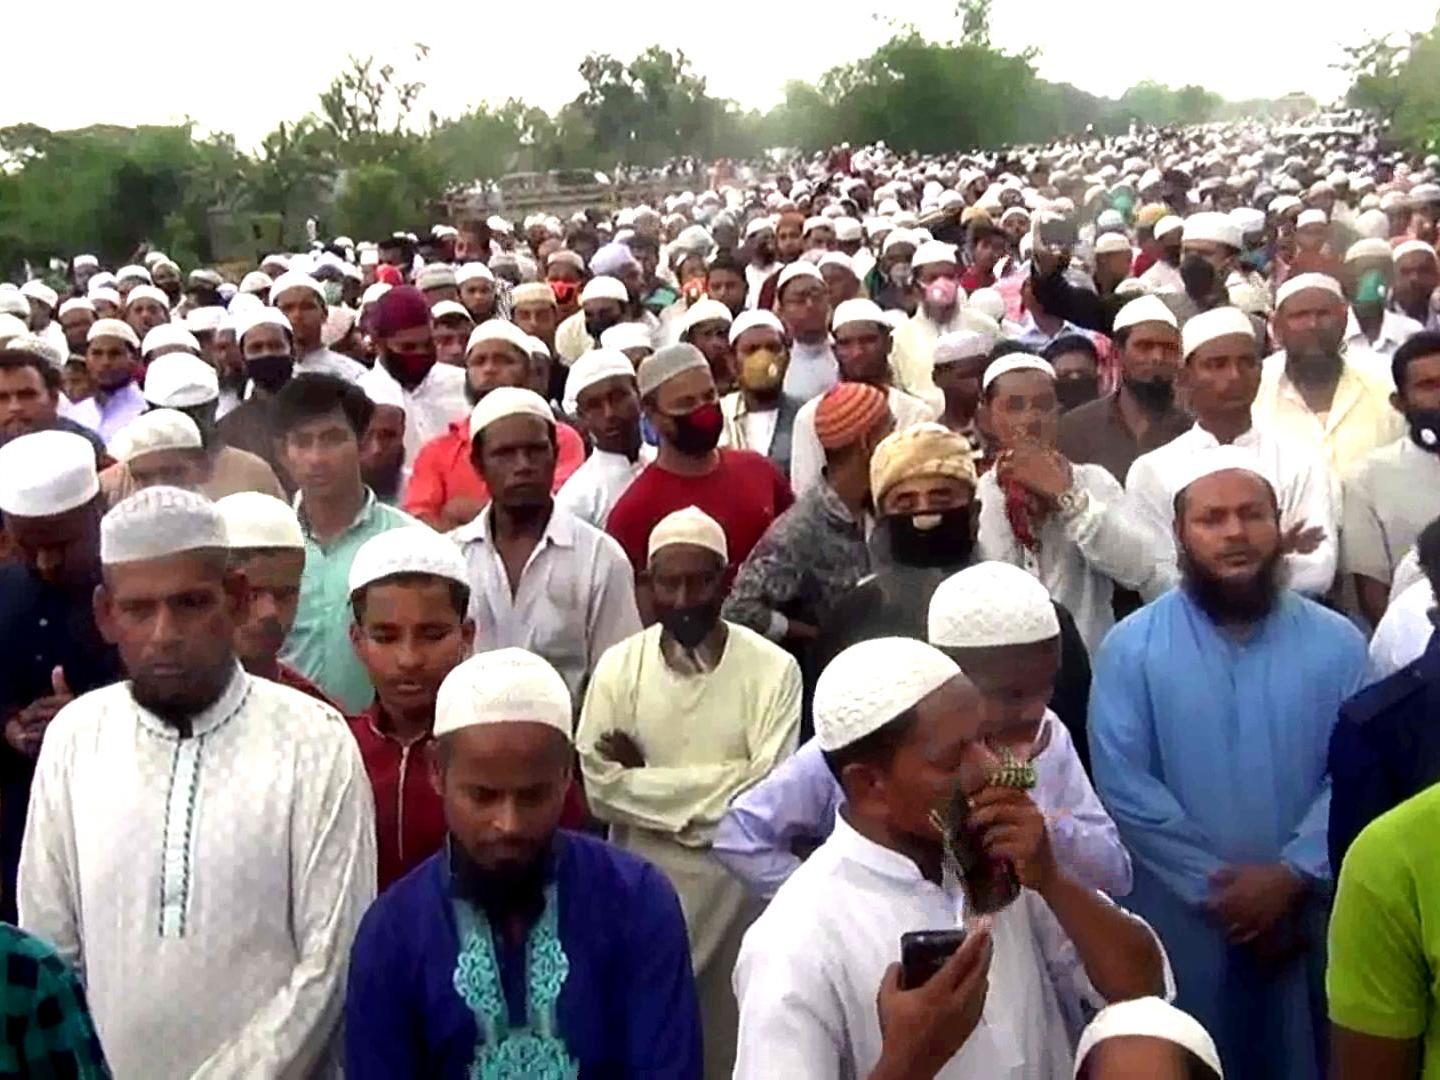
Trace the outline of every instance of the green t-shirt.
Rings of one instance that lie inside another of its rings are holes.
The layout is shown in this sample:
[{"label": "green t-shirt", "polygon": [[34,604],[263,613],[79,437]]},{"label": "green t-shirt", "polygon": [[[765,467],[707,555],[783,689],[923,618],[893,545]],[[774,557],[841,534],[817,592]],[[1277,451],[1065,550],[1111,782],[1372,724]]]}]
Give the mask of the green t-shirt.
[{"label": "green t-shirt", "polygon": [[1440,862],[1433,843],[1440,834],[1440,785],[1433,786],[1370,824],[1349,849],[1342,868],[1330,924],[1327,990],[1331,1021],[1361,1034],[1400,1040],[1423,1039],[1423,1080],[1440,1080],[1440,995],[1436,983],[1440,970]]}]

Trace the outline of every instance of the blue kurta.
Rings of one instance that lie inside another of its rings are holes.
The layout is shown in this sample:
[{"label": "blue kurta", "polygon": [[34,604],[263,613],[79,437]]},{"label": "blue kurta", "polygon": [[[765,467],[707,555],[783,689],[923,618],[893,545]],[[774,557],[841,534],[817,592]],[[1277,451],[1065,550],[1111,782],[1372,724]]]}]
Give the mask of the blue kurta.
[{"label": "blue kurta", "polygon": [[[645,861],[590,837],[563,832],[556,836],[555,863],[560,941],[570,965],[556,1008],[558,1031],[583,1080],[633,1077],[698,1078],[701,1074],[701,1027],[685,925],[677,896],[662,874]],[[476,1051],[477,1023],[454,986],[458,947],[447,852],[442,849],[380,896],[364,917],[353,948],[345,1010],[346,1080],[451,1080],[466,1077]],[[494,941],[512,1030],[526,1023],[524,948]]]},{"label": "blue kurta", "polygon": [[[1360,687],[1366,648],[1359,632],[1340,616],[1291,592],[1282,593],[1275,609],[1245,642],[1224,635],[1182,589],[1175,589],[1126,619],[1109,634],[1096,656],[1089,720],[1095,783],[1134,860],[1135,887],[1125,904],[1150,921],[1166,945],[1178,984],[1177,1005],[1195,1015],[1215,1037],[1227,1076],[1235,1080],[1311,1080],[1324,1074],[1323,932],[1330,872],[1326,847],[1328,807],[1327,748],[1342,702]],[[1249,948],[1229,945],[1222,929],[1204,911],[1212,875],[1226,865],[1278,863],[1320,886],[1299,917],[1307,948],[1277,969],[1263,968]]]}]

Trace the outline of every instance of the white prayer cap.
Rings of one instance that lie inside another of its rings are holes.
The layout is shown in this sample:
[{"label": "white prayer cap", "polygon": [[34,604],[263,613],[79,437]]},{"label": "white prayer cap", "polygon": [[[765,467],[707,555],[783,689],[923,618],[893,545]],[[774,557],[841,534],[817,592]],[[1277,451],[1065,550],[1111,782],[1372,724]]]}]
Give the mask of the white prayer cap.
[{"label": "white prayer cap", "polygon": [[361,267],[374,267],[379,265],[380,258],[378,249],[372,248],[368,248],[359,252],[359,262]]},{"label": "white prayer cap", "polygon": [[241,280],[239,286],[239,291],[243,293],[256,293],[270,289],[273,284],[273,279],[267,274],[262,271],[257,270],[246,273]]},{"label": "white prayer cap", "polygon": [[87,332],[87,344],[103,337],[117,338],[125,342],[132,348],[138,351],[140,347],[140,339],[132,327],[123,320],[103,318],[94,322]]},{"label": "white prayer cap", "polygon": [[448,300],[438,302],[431,306],[430,312],[432,321],[437,321],[443,318],[452,317],[461,317],[473,322],[473,318],[465,307],[457,301]]},{"label": "white prayer cap", "polygon": [[775,294],[777,300],[782,292],[789,283],[798,277],[807,277],[823,283],[823,278],[815,265],[803,259],[791,263],[781,270],[778,276]]},{"label": "white prayer cap", "polygon": [[1246,313],[1267,317],[1270,313],[1270,297],[1267,289],[1253,284],[1247,279],[1234,273],[1227,283],[1227,296],[1230,304]]},{"label": "white prayer cap", "polygon": [[1303,205],[1300,199],[1290,194],[1280,194],[1271,200],[1267,207],[1267,214],[1278,216],[1292,209]]},{"label": "white prayer cap", "polygon": [[851,323],[862,322],[875,324],[888,332],[890,327],[882,311],[874,301],[862,297],[844,301],[836,307],[831,324],[832,331],[837,331],[842,327]]},{"label": "white prayer cap", "polygon": [[1112,326],[1112,331],[1118,331],[1145,322],[1162,322],[1173,328],[1178,329],[1178,320],[1167,304],[1157,296],[1143,295],[1125,304],[1117,313]]},{"label": "white prayer cap", "polygon": [[99,264],[98,258],[92,254],[81,254],[75,256],[72,262],[76,269],[88,267],[91,268],[98,268]]},{"label": "white prayer cap", "polygon": [[158,349],[174,346],[178,346],[190,351],[194,355],[199,356],[201,349],[193,334],[182,325],[175,323],[165,323],[148,330],[141,347],[142,356],[147,356]]},{"label": "white prayer cap", "polygon": [[107,302],[117,307],[121,306],[121,298],[116,288],[103,286],[92,287],[87,292],[87,297],[92,303]]},{"label": "white prayer cap", "polygon": [[73,311],[84,310],[94,314],[95,310],[93,302],[88,298],[69,298],[61,304],[57,317],[61,318]]},{"label": "white prayer cap", "polygon": [[783,340],[786,334],[782,323],[772,311],[761,309],[751,309],[743,312],[730,324],[729,340],[732,345],[748,330],[758,327],[767,327],[775,331]]},{"label": "white prayer cap", "polygon": [[193,334],[213,332],[232,327],[227,311],[223,306],[214,305],[192,308],[186,315],[184,325]]},{"label": "white prayer cap", "polygon": [[1353,224],[1357,235],[1366,238],[1389,239],[1389,219],[1384,210],[1373,207],[1364,210],[1356,217]]},{"label": "white prayer cap", "polygon": [[822,270],[828,266],[838,267],[855,276],[854,264],[851,256],[842,251],[831,251],[826,253],[818,260],[817,268]]},{"label": "white prayer cap", "polygon": [[631,322],[623,322],[612,326],[603,332],[599,343],[602,348],[613,349],[623,352],[630,349],[653,349],[653,342],[651,332],[643,323]]},{"label": "white prayer cap", "polygon": [[532,357],[548,360],[554,359],[549,347],[543,340],[536,336],[526,334],[528,351]]},{"label": "white prayer cap", "polygon": [[483,342],[500,341],[512,346],[528,356],[530,352],[529,336],[513,323],[503,319],[489,319],[477,326],[471,333],[467,341],[466,351],[467,355]]},{"label": "white prayer cap", "polygon": [[1231,218],[1241,230],[1242,234],[1258,232],[1264,229],[1266,219],[1263,211],[1253,207],[1238,207],[1228,212]]},{"label": "white prayer cap", "polygon": [[267,266],[272,265],[280,267],[282,271],[288,270],[290,263],[289,257],[283,254],[275,253],[268,255],[261,259],[259,265],[262,269]]},{"label": "white prayer cap", "polygon": [[1296,222],[1296,228],[1303,228],[1314,225],[1326,226],[1329,222],[1324,211],[1316,208],[1303,210]]},{"label": "white prayer cap", "polygon": [[42,359],[53,368],[60,370],[63,366],[67,357],[47,339],[48,338],[22,330],[6,337],[4,347],[9,350],[29,353]]},{"label": "white prayer cap", "polygon": [[453,286],[457,284],[454,269],[446,263],[431,263],[422,268],[415,278],[415,285],[422,291]]},{"label": "white prayer cap", "polygon": [[1300,274],[1290,278],[1277,290],[1275,306],[1277,311],[1284,305],[1289,298],[1302,291],[1316,289],[1329,293],[1344,303],[1344,293],[1338,281],[1326,274],[1313,272]]},{"label": "white prayer cap", "polygon": [[580,294],[580,304],[584,304],[596,300],[610,300],[624,304],[629,302],[629,294],[625,284],[615,277],[602,275],[593,278],[585,285]]},{"label": "white prayer cap", "polygon": [[393,379],[362,378],[360,385],[365,394],[374,405],[394,407],[403,412],[408,412],[403,390],[398,382]]},{"label": "white prayer cap", "polygon": [[1199,347],[1219,338],[1229,336],[1247,336],[1255,340],[1255,328],[1249,317],[1237,307],[1222,306],[1196,315],[1187,321],[1182,331],[1182,356],[1187,359]]},{"label": "white prayer cap", "polygon": [[0,313],[10,314],[27,321],[30,313],[29,300],[16,288],[11,284],[0,284]]},{"label": "white prayer cap", "polygon": [[348,575],[348,592],[352,595],[359,590],[385,578],[403,574],[421,574],[445,579],[469,588],[469,579],[465,557],[456,543],[445,535],[422,524],[384,531],[364,542],[356,552]]},{"label": "white prayer cap", "polygon": [[863,237],[863,229],[860,221],[854,218],[846,216],[841,216],[834,221],[834,226],[837,242],[845,243],[862,241]]},{"label": "white prayer cap", "polygon": [[134,287],[124,298],[124,304],[126,308],[143,299],[149,299],[159,304],[168,311],[169,305],[169,299],[164,292],[157,287],[147,284],[142,284]]},{"label": "white prayer cap", "polygon": [[1057,638],[1061,628],[1048,590],[1036,577],[1019,567],[1008,563],[989,561],[975,564],[945,579],[932,595],[928,610],[928,639],[931,644],[944,648],[970,648],[1029,644]]},{"label": "white prayer cap", "polygon": [[1113,1037],[1146,1037],[1160,1039],[1182,1047],[1209,1067],[1217,1077],[1223,1078],[1223,1069],[1215,1043],[1203,1026],[1193,1017],[1158,997],[1147,997],[1121,1002],[1102,1009],[1082,1032],[1075,1055],[1075,1076],[1079,1076],[1086,1057],[1100,1042]]},{"label": "white prayer cap", "polygon": [[251,491],[243,491],[226,496],[214,503],[223,518],[230,550],[263,549],[281,549],[304,550],[305,540],[296,512],[288,503],[272,495]]},{"label": "white prayer cap", "polygon": [[494,282],[494,274],[486,264],[479,262],[470,262],[461,265],[455,272],[455,278],[457,286],[472,280],[479,279]]},{"label": "white prayer cap", "polygon": [[1183,232],[1185,225],[1185,221],[1176,215],[1167,215],[1155,223],[1152,232],[1154,238],[1158,240],[1178,230]]},{"label": "white prayer cap", "polygon": [[572,415],[578,410],[578,393],[601,381],[615,377],[635,378],[635,368],[631,361],[620,351],[603,347],[586,352],[571,365],[564,387],[564,409]]},{"label": "white prayer cap", "polygon": [[705,298],[694,303],[687,309],[680,326],[680,335],[683,340],[697,325],[709,322],[724,322],[728,328],[734,319],[728,307],[716,300]]},{"label": "white prayer cap", "polygon": [[361,305],[363,306],[378,302],[393,286],[385,282],[375,282],[366,288],[361,297]]},{"label": "white prayer cap", "polygon": [[744,231],[744,235],[747,239],[762,231],[773,231],[773,223],[765,216],[753,218],[747,223]]},{"label": "white prayer cap", "polygon": [[229,545],[222,516],[210,500],[197,493],[169,486],[154,486],[137,492],[120,502],[105,515],[101,523],[100,553],[102,565],[110,565],[161,558],[189,551],[205,549],[226,549]]},{"label": "white prayer cap", "polygon": [[233,313],[235,317],[235,330],[237,344],[242,343],[245,335],[258,326],[265,325],[275,326],[284,331],[288,337],[293,336],[293,329],[287,317],[278,308],[261,306],[252,308],[246,308],[237,313]]},{"label": "white prayer cap", "polygon": [[1169,495],[1172,500],[1196,481],[1208,476],[1227,471],[1245,471],[1256,475],[1274,489],[1274,483],[1258,454],[1252,449],[1231,444],[1221,444],[1186,456],[1179,462],[1177,472],[1170,478]]},{"label": "white prayer cap", "polygon": [[85,505],[95,498],[99,491],[95,449],[87,438],[69,431],[46,430],[20,436],[0,448],[0,512],[19,517],[46,517],[67,512]]},{"label": "white prayer cap", "polygon": [[277,304],[281,295],[291,289],[302,288],[311,291],[318,299],[322,306],[327,305],[323,289],[319,282],[309,275],[298,271],[288,271],[273,280],[270,291],[270,301],[272,305]]},{"label": "white prayer cap", "polygon": [[1226,213],[1214,212],[1202,212],[1191,215],[1184,220],[1182,242],[1204,241],[1222,244],[1238,250],[1244,246],[1239,226]]},{"label": "white prayer cap", "polygon": [[219,394],[218,376],[214,368],[199,357],[182,353],[172,353],[159,358],[148,364],[143,385],[143,397],[152,405],[164,408],[187,408],[204,404],[217,399]]},{"label": "white prayer cap", "polygon": [[647,397],[666,382],[687,371],[697,369],[709,370],[709,365],[703,354],[695,347],[687,343],[680,343],[659,349],[640,363],[637,373],[638,388],[642,397]]},{"label": "white prayer cap", "polygon": [[802,229],[802,236],[809,233],[815,228],[824,226],[828,227],[830,223],[824,216],[816,216],[808,217],[804,222]]},{"label": "white prayer cap", "polygon": [[499,215],[493,215],[488,218],[486,223],[488,228],[492,231],[506,234],[510,234],[513,230],[512,224]]},{"label": "white prayer cap", "polygon": [[1377,237],[1358,240],[1347,249],[1344,259],[1346,263],[1362,260],[1390,260],[1393,252],[1387,239]]},{"label": "white prayer cap", "polygon": [[146,454],[167,450],[201,450],[203,445],[198,427],[188,415],[171,408],[156,408],[135,417],[110,440],[106,451],[117,461],[126,463]]},{"label": "white prayer cap", "polygon": [[127,280],[138,280],[148,284],[152,279],[149,271],[146,267],[132,264],[120,268],[114,275],[117,284]]},{"label": "white prayer cap", "polygon": [[573,708],[569,691],[564,680],[550,663],[541,657],[524,649],[510,647],[477,654],[462,662],[445,677],[437,693],[433,734],[437,739],[467,727],[500,723],[527,722],[550,726],[570,740]]},{"label": "white prayer cap", "polygon": [[554,292],[548,281],[526,281],[518,285],[514,286],[511,292],[511,303],[512,309],[517,309],[521,306],[527,304],[542,303],[553,307],[557,306],[557,300]]},{"label": "white prayer cap", "polygon": [[1424,240],[1412,239],[1403,242],[1396,246],[1393,253],[1393,258],[1396,263],[1408,255],[1418,253],[1424,253],[1432,258],[1436,258],[1436,250]]},{"label": "white prayer cap", "polygon": [[28,334],[28,327],[26,323],[15,316],[8,314],[0,313],[0,344],[5,344],[17,337]]},{"label": "white prayer cap", "polygon": [[933,355],[933,365],[938,366],[963,360],[987,356],[994,347],[995,339],[991,334],[982,331],[962,329],[941,335],[934,346]]},{"label": "white prayer cap", "polygon": [[1033,370],[1045,373],[1053,379],[1055,375],[1053,366],[1043,358],[1030,354],[1017,352],[1006,355],[995,361],[987,367],[982,378],[982,390],[987,390],[995,380],[1004,375],[1018,370]]},{"label": "white prayer cap", "polygon": [[994,287],[986,287],[977,290],[968,297],[967,308],[985,314],[998,323],[1006,316],[1006,304],[1003,296]]},{"label": "white prayer cap", "polygon": [[668,546],[681,544],[701,547],[718,554],[722,561],[728,562],[728,544],[723,528],[713,518],[695,506],[689,506],[666,515],[652,527],[648,542],[647,563],[653,560],[657,552]]},{"label": "white prayer cap", "polygon": [[949,263],[958,265],[958,259],[955,247],[950,244],[934,240],[928,240],[918,246],[910,262],[913,270],[927,265],[944,264]]},{"label": "white prayer cap", "polygon": [[469,423],[469,433],[472,440],[490,424],[502,418],[515,415],[530,415],[542,419],[553,428],[555,424],[554,415],[550,407],[540,395],[529,389],[517,387],[497,387],[484,394],[471,413]]},{"label": "white prayer cap", "polygon": [[1133,251],[1130,241],[1123,233],[1111,231],[1102,234],[1095,240],[1094,251],[1096,255],[1101,255],[1121,253],[1129,253]]},{"label": "white prayer cap", "polygon": [[586,270],[584,259],[579,253],[566,249],[559,249],[550,253],[545,260],[546,269],[556,264],[565,264],[582,273]]},{"label": "white prayer cap", "polygon": [[911,638],[885,637],[863,641],[845,649],[830,661],[817,680],[813,704],[815,738],[822,751],[832,752],[845,748],[889,723],[962,672],[955,662],[931,645]]},{"label": "white prayer cap", "polygon": [[161,263],[170,263],[171,261],[164,252],[157,250],[153,250],[146,253],[143,258],[144,265],[152,268]]},{"label": "white prayer cap", "polygon": [[24,283],[19,290],[21,294],[30,299],[38,300],[53,311],[57,306],[59,302],[58,294],[41,280],[33,279]]}]

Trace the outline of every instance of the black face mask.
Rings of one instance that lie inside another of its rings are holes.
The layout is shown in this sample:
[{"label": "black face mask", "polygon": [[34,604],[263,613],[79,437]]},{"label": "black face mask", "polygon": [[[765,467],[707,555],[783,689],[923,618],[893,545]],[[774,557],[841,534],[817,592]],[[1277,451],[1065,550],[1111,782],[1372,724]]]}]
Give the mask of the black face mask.
[{"label": "black face mask", "polygon": [[1081,376],[1060,378],[1055,381],[1055,393],[1063,409],[1067,411],[1098,398],[1099,382],[1098,376]]},{"label": "black face mask", "polygon": [[1212,264],[1200,255],[1190,254],[1183,257],[1180,263],[1179,271],[1187,293],[1193,300],[1207,300],[1214,294],[1218,283],[1218,273]]},{"label": "black face mask", "polygon": [[[969,563],[974,543],[971,508],[966,506],[935,513],[908,515],[904,514],[887,516],[879,524],[885,531],[893,561],[906,566],[917,567],[963,566]],[[931,526],[922,529],[921,524]]]},{"label": "black face mask", "polygon": [[669,441],[683,454],[695,457],[706,455],[716,447],[723,430],[723,414],[718,403],[712,402],[700,406],[688,413],[668,416],[675,426],[675,430]]},{"label": "black face mask", "polygon": [[1420,409],[1418,410],[1407,410],[1406,415],[1411,439],[1421,449],[1432,454],[1440,455],[1440,410],[1432,409]]},{"label": "black face mask", "polygon": [[1125,387],[1142,407],[1151,412],[1162,413],[1169,410],[1174,403],[1175,389],[1173,380],[1161,377],[1142,380],[1138,379],[1124,378],[1123,383]]},{"label": "black face mask", "polygon": [[719,599],[709,602],[671,610],[660,614],[658,620],[666,632],[686,650],[694,650],[716,626],[720,618],[721,605]]},{"label": "black face mask", "polygon": [[257,386],[268,392],[276,392],[289,380],[293,372],[294,358],[290,355],[271,355],[267,356],[247,358],[245,362],[246,373]]},{"label": "black face mask", "polygon": [[585,325],[587,334],[598,344],[602,334],[611,327],[617,324],[620,320],[616,318],[607,317],[595,318],[586,316]]}]

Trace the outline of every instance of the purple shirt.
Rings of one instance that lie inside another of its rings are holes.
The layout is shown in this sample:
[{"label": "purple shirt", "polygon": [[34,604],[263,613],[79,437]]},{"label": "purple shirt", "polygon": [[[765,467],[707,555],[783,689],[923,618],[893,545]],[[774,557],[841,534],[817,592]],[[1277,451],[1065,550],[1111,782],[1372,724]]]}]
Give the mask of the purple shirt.
[{"label": "purple shirt", "polygon": [[75,404],[69,411],[67,418],[94,431],[107,446],[116,434],[147,409],[147,404],[138,386],[132,381],[119,390],[109,394],[102,406],[97,395]]}]

